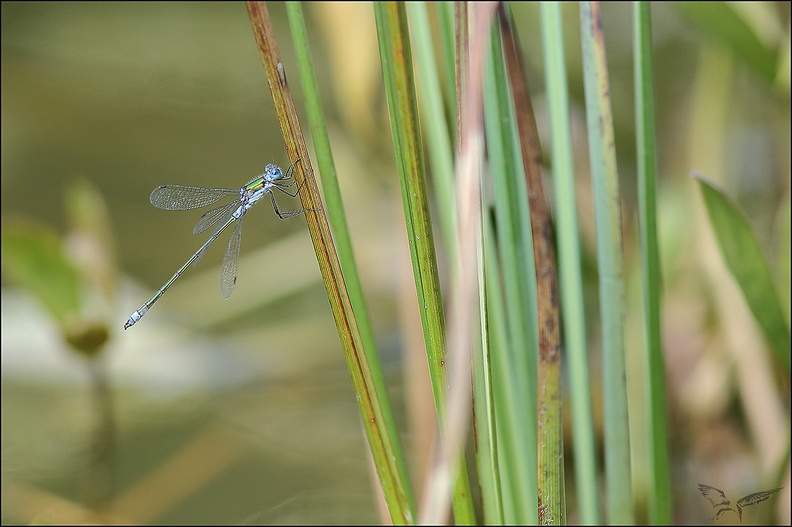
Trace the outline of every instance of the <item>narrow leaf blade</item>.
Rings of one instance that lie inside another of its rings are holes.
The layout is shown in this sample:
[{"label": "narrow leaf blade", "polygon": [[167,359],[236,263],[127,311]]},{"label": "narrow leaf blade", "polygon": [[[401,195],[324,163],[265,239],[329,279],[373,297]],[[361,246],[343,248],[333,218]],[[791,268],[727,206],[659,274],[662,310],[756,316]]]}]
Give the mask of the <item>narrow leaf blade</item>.
[{"label": "narrow leaf blade", "polygon": [[721,191],[701,176],[694,174],[699,183],[710,222],[723,258],[729,270],[734,277],[743,293],[745,300],[769,343],[775,355],[789,373],[790,367],[790,334],[771,274],[769,265],[757,239],[744,215],[734,203]]}]

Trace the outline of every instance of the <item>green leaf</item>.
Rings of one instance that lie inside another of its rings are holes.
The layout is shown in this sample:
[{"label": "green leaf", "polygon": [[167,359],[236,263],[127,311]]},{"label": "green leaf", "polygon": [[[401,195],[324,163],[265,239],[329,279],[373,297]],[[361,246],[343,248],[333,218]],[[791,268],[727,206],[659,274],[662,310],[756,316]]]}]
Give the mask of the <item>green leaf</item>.
[{"label": "green leaf", "polygon": [[5,221],[2,232],[2,263],[4,275],[11,281],[28,290],[43,303],[61,325],[69,315],[76,314],[79,310],[79,276],[77,271],[64,254],[59,237],[53,229],[25,221]]},{"label": "green leaf", "polygon": [[725,2],[676,2],[675,6],[680,12],[685,17],[701,31],[719,42],[738,58],[758,73],[769,83],[773,83],[776,75],[776,67],[778,63],[775,50],[766,47],[754,30],[735,8]]},{"label": "green leaf", "polygon": [[777,358],[789,373],[790,367],[790,334],[770,271],[769,265],[757,239],[744,215],[728,197],[700,175],[694,174],[699,183],[712,227],[725,262],[741,289],[748,305]]}]

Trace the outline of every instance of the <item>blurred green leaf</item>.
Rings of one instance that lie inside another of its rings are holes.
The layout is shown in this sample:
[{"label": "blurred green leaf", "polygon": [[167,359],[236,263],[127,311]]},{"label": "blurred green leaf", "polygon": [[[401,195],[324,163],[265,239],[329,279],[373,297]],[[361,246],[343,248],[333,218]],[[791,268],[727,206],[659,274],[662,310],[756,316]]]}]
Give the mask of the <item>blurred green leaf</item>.
[{"label": "blurred green leaf", "polygon": [[731,53],[756,71],[770,84],[775,83],[777,62],[776,51],[767,47],[746,20],[732,6],[725,2],[676,2],[675,6],[683,16],[696,26],[701,32],[713,38],[729,49]]},{"label": "blurred green leaf", "polygon": [[748,305],[770,344],[776,356],[789,373],[790,367],[790,334],[771,275],[769,265],[757,239],[744,215],[728,197],[700,175],[694,174],[699,183],[712,227],[725,262],[741,289]]},{"label": "blurred green leaf", "polygon": [[6,277],[29,291],[41,301],[62,325],[69,315],[76,314],[79,310],[79,279],[78,272],[68,260],[62,249],[61,242],[56,232],[48,227],[27,221],[4,221],[2,232],[2,260],[3,272]]}]

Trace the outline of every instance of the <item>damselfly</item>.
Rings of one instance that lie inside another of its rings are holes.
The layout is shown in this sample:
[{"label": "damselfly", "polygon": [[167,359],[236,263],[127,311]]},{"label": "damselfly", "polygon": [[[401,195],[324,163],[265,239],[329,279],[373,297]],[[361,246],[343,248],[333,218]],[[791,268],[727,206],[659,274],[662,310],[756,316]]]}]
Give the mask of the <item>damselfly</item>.
[{"label": "damselfly", "polygon": [[128,329],[140,320],[152,306],[182,274],[188,267],[199,259],[215,239],[234,222],[236,223],[223,259],[221,273],[221,289],[224,298],[228,298],[233,290],[236,282],[243,218],[247,211],[268,193],[274,209],[279,218],[283,219],[300,214],[310,209],[280,212],[272,190],[278,190],[292,197],[296,197],[299,191],[299,185],[293,192],[289,189],[294,186],[293,172],[298,159],[284,173],[278,165],[267,164],[263,173],[238,190],[228,189],[213,189],[201,187],[177,185],[163,185],[156,188],[150,196],[151,203],[158,208],[166,210],[188,210],[207,206],[230,196],[238,196],[238,199],[215,208],[203,214],[194,227],[193,234],[199,234],[217,224],[210,237],[175,273],[155,294],[135,311],[124,325],[124,329]]}]

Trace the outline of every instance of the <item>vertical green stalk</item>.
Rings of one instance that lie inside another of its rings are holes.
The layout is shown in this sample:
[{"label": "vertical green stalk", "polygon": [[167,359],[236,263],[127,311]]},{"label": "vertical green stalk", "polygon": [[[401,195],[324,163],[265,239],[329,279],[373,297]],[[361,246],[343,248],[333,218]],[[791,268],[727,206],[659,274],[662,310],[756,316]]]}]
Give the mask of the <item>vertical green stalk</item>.
[{"label": "vertical green stalk", "polygon": [[456,87],[455,26],[455,16],[456,2],[435,2],[436,14],[439,23],[441,68],[443,68],[443,87],[445,110],[449,118],[449,124],[454,145],[457,141],[456,135],[457,131],[455,119],[457,111]]},{"label": "vertical green stalk", "polygon": [[566,523],[566,510],[560,380],[561,360],[555,243],[542,180],[541,153],[535,119],[517,38],[512,26],[511,15],[505,4],[500,4],[499,13],[508,77],[511,85],[521,157],[525,173],[535,267],[538,350],[537,384],[538,466],[538,520],[541,525],[560,525]]},{"label": "vertical green stalk", "polygon": [[453,151],[448,128],[443,109],[442,94],[438,77],[439,72],[433,51],[433,47],[426,2],[412,2],[407,7],[410,23],[411,34],[416,50],[422,50],[414,55],[419,75],[419,100],[422,110],[422,123],[426,131],[427,150],[431,166],[437,204],[444,243],[449,260],[456,258],[457,253],[456,212]]},{"label": "vertical green stalk", "polygon": [[488,294],[492,286],[487,284],[485,265],[486,251],[482,244],[486,238],[492,246],[492,236],[482,233],[478,256],[479,272],[479,297],[481,301],[480,314],[481,320],[480,339],[481,345],[474,350],[473,361],[474,428],[476,435],[476,455],[479,483],[481,489],[484,523],[488,525],[499,525],[504,523],[500,476],[498,466],[498,454],[492,366],[490,352],[493,338],[498,339],[492,335],[495,320],[490,320]]},{"label": "vertical green stalk", "polygon": [[[401,446],[380,362],[364,296],[356,265],[349,231],[345,215],[325,121],[309,47],[301,2],[287,2],[287,11],[307,113],[323,186],[326,209],[338,251],[340,263],[348,289],[351,305],[357,317],[363,348],[368,359],[369,373],[380,400],[384,428],[383,432],[389,435],[395,459],[402,474],[408,474],[407,465]],[[408,480],[404,483],[410,493]]]},{"label": "vertical green stalk", "polygon": [[307,183],[301,190],[300,195],[303,206],[309,209],[306,218],[334,317],[358,399],[363,423],[393,524],[410,524],[414,522],[415,512],[407,475],[403,463],[399,463],[397,454],[400,450],[392,441],[391,433],[387,428],[382,399],[386,394],[378,392],[368,360],[346,286],[326,215],[321,203],[310,160],[289,87],[285,68],[281,60],[266,4],[261,2],[248,2],[247,7],[286,147],[292,159],[301,158],[299,169],[294,173],[303,175],[298,184]]},{"label": "vertical green stalk", "polygon": [[[455,302],[451,308],[452,323],[457,326],[449,333],[449,344],[454,346],[451,351],[464,349],[466,340],[471,342],[473,390],[473,424],[475,435],[475,450],[484,521],[488,524],[500,524],[504,523],[498,453],[497,423],[492,369],[485,262],[484,239],[484,227],[487,221],[482,209],[483,137],[483,66],[490,40],[492,21],[497,5],[493,4],[479,6],[471,11],[472,27],[468,27],[467,4],[455,3],[452,10],[448,4],[446,11],[456,23],[452,49],[456,51],[450,58],[455,70],[455,108],[457,135],[457,187],[459,254],[454,287]],[[475,323],[466,313],[473,314],[473,280],[477,280],[480,329],[478,336],[467,337],[464,328]],[[464,394],[458,389],[465,381],[456,367],[454,383],[457,388],[454,397]],[[477,267],[474,273],[471,264],[474,258]],[[450,403],[458,404],[461,400]]]},{"label": "vertical green stalk", "polygon": [[[504,61],[501,34],[496,25],[491,34],[490,51],[484,74],[484,120],[495,205],[497,248],[500,265],[500,279],[491,287],[500,287],[504,290],[506,324],[508,338],[503,348],[492,347],[493,385],[502,385],[504,389],[496,391],[497,432],[499,440],[499,462],[504,488],[504,518],[507,523],[535,524],[538,520],[536,501],[537,491],[537,368],[538,355],[535,269],[527,190],[515,121],[515,115]],[[486,266],[498,265],[487,261]]]},{"label": "vertical green stalk", "polygon": [[[447,375],[445,369],[445,323],[427,194],[421,136],[418,118],[412,58],[404,3],[398,2],[377,2],[374,6],[381,60],[390,116],[395,155],[399,171],[404,210],[414,277],[436,407],[442,423],[446,403]],[[455,519],[458,524],[475,524],[476,520],[465,461],[460,457],[452,500]]]},{"label": "vertical green stalk", "polygon": [[633,521],[627,396],[624,333],[624,285],[622,255],[622,229],[615,147],[605,49],[600,7],[598,2],[582,2],[581,10],[582,49],[591,170],[594,194],[602,337],[605,437],[605,482],[607,498],[608,523],[625,524]]},{"label": "vertical green stalk", "polygon": [[568,359],[569,385],[575,459],[578,512],[582,524],[600,524],[596,462],[596,448],[592,412],[582,279],[570,125],[569,101],[560,7],[558,1],[540,4],[546,87],[548,101],[553,179],[555,188],[559,275],[566,355]]},{"label": "vertical green stalk", "polygon": [[[527,478],[518,478],[528,472],[515,470],[518,465],[527,465],[526,461],[520,457],[524,452],[521,448],[519,433],[515,424],[524,417],[516,393],[516,384],[508,355],[509,341],[507,326],[508,311],[504,297],[500,263],[496,246],[496,238],[492,217],[485,216],[483,237],[486,308],[484,321],[489,338],[486,342],[490,359],[492,396],[494,401],[495,439],[494,449],[496,463],[494,469],[497,502],[485,506],[485,518],[488,524],[518,524],[518,506],[516,494],[528,488]],[[493,508],[491,514],[499,520],[490,522],[486,515],[489,506]],[[477,426],[479,421],[477,412],[476,419]]]},{"label": "vertical green stalk", "polygon": [[636,124],[638,164],[638,207],[641,237],[642,272],[644,308],[646,367],[644,384],[648,392],[647,424],[649,428],[650,454],[650,472],[648,514],[650,522],[654,524],[669,524],[672,520],[672,498],[670,484],[665,391],[665,369],[662,350],[661,331],[661,291],[660,260],[657,241],[656,196],[656,174],[657,156],[656,149],[650,4],[646,2],[634,2],[634,53]]}]

